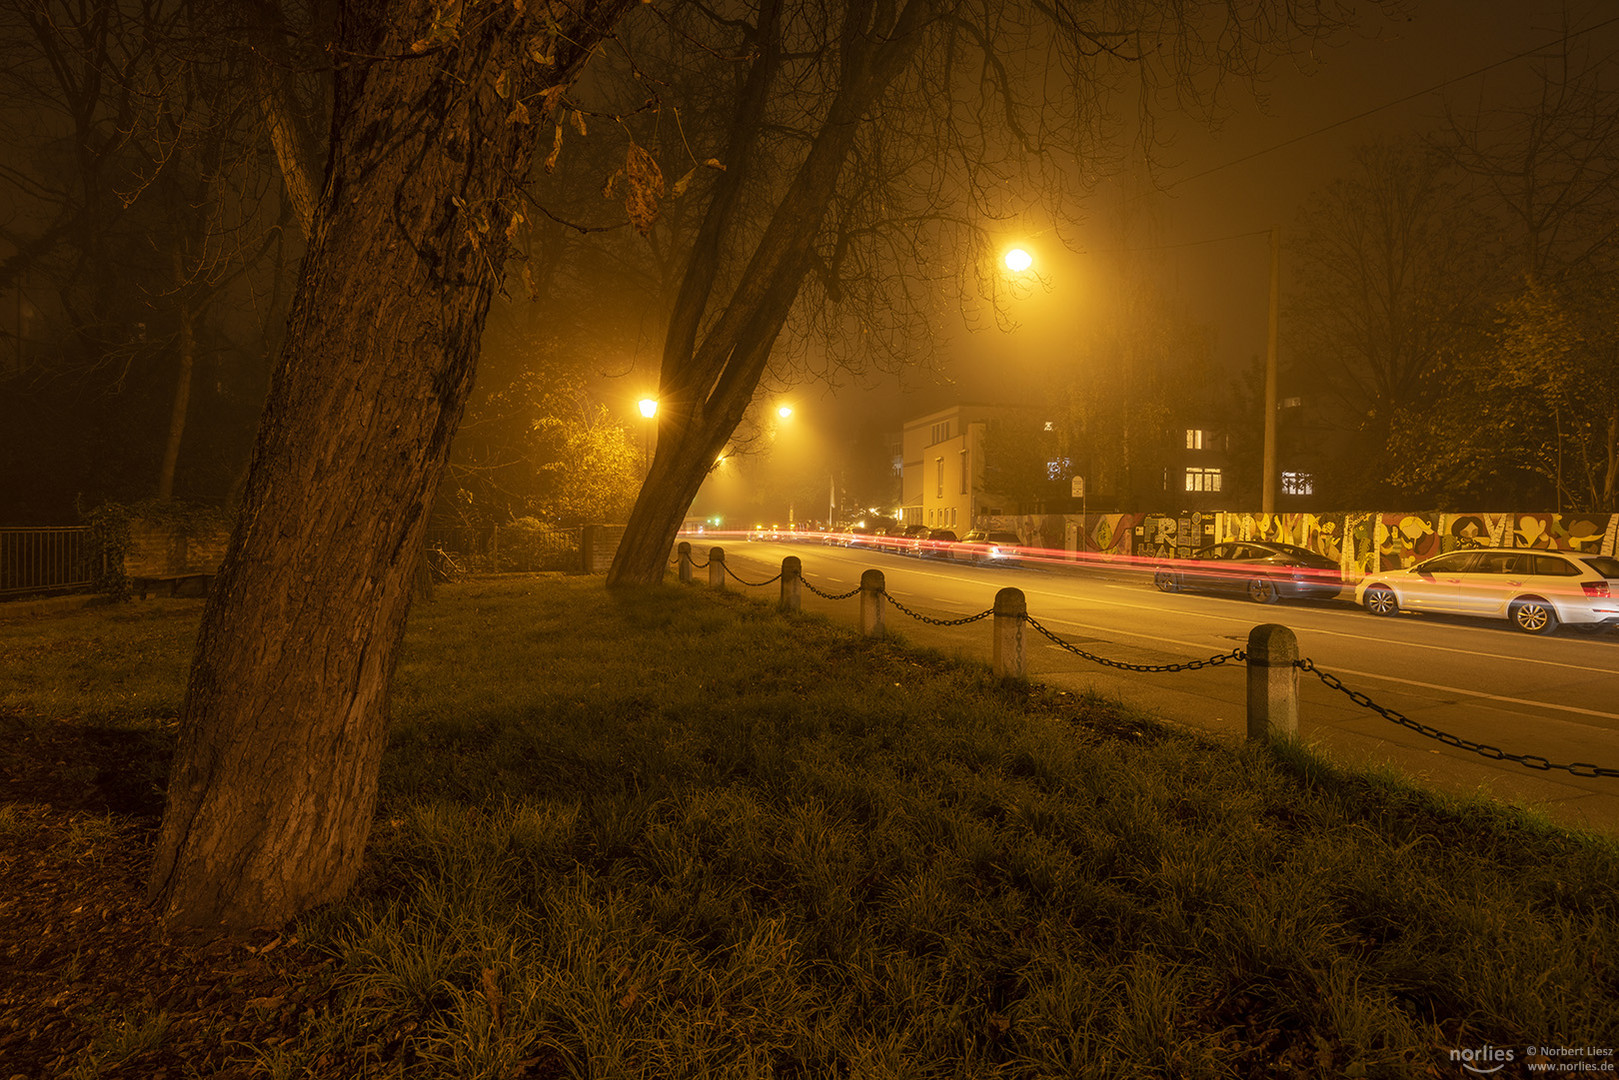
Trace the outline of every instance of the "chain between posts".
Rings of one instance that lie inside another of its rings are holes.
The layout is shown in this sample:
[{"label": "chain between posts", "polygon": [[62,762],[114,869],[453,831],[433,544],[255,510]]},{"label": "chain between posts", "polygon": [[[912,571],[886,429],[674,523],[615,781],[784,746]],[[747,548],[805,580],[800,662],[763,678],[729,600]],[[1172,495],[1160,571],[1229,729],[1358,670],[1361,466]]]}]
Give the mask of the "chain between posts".
[{"label": "chain between posts", "polygon": [[761,587],[770,585],[780,580],[782,576],[781,572],[766,581],[756,583],[745,580],[732,571],[727,563],[722,566],[726,573],[732,578],[745,586],[754,587]]},{"label": "chain between posts", "polygon": [[880,593],[901,612],[912,618],[929,625],[947,627],[965,625],[979,621],[994,614],[993,607],[973,615],[954,619],[941,619],[923,615],[908,608],[885,589]]},{"label": "chain between posts", "polygon": [[711,559],[706,559],[702,562],[698,564],[695,560],[691,560],[690,564],[694,570],[697,569],[705,569],[710,565]]},{"label": "chain between posts", "polygon": [[1335,676],[1320,669],[1308,657],[1294,661],[1296,668],[1316,675],[1324,685],[1343,694],[1356,704],[1376,713],[1393,723],[1450,746],[1478,754],[1490,760],[1510,761],[1538,771],[1565,771],[1577,776],[1606,778],[1619,777],[1619,768],[1610,768],[1582,762],[1559,764],[1539,755],[1514,754],[1490,745],[1463,738],[1411,719],[1396,711],[1376,704],[1364,693],[1350,689]]},{"label": "chain between posts", "polygon": [[1246,662],[1247,656],[1244,650],[1237,648],[1228,653],[1216,655],[1209,658],[1177,663],[1152,665],[1134,664],[1105,658],[1088,652],[1063,640],[1032,617],[1025,615],[1023,620],[1059,647],[1073,654],[1101,665],[1117,669],[1145,673],[1157,673],[1187,671],[1220,666],[1230,661]]},{"label": "chain between posts", "polygon": [[858,586],[846,593],[834,595],[824,592],[815,586],[806,578],[800,577],[801,583],[816,595],[829,600],[841,600],[851,598],[857,595],[862,589]]}]

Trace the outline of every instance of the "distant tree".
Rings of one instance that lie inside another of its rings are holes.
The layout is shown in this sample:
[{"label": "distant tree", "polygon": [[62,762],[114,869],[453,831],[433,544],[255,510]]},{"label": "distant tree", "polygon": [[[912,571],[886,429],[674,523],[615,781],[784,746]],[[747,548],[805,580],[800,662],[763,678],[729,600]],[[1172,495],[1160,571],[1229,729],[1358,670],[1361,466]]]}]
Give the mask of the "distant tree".
[{"label": "distant tree", "polygon": [[582,378],[563,367],[547,365],[535,371],[521,371],[490,392],[480,391],[457,441],[441,498],[462,522],[481,528],[500,525],[519,517],[532,517],[555,526],[624,520],[646,467],[642,439],[619,422],[604,405],[591,401]]},{"label": "distant tree", "polygon": [[[1619,255],[1619,87],[1612,84],[1612,56],[1593,54],[1593,39],[1575,23],[1574,8],[1561,8],[1564,34],[1533,62],[1531,90],[1509,101],[1476,100],[1471,110],[1449,109],[1447,129],[1434,141],[1448,160],[1478,182],[1470,204],[1485,211],[1506,236],[1510,265],[1520,280],[1562,282],[1588,275],[1611,275]],[[1606,19],[1608,10],[1598,8],[1593,13]]]},{"label": "distant tree", "polygon": [[1549,503],[1558,510],[1613,511],[1619,464],[1619,362],[1605,328],[1593,342],[1583,327],[1619,315],[1612,297],[1593,311],[1589,303],[1574,305],[1549,286],[1534,284],[1501,304],[1497,324],[1483,347],[1457,355],[1431,374],[1442,386],[1433,393],[1433,402],[1423,413],[1402,415],[1392,442],[1395,482],[1443,507],[1469,506],[1490,509]]},{"label": "distant tree", "polygon": [[1320,425],[1344,441],[1335,467],[1329,455],[1327,487],[1348,503],[1374,503],[1387,488],[1389,439],[1396,431],[1396,417],[1419,413],[1436,387],[1425,376],[1479,328],[1483,316],[1478,305],[1501,283],[1476,212],[1442,156],[1414,144],[1373,144],[1357,150],[1353,175],[1334,181],[1305,207],[1289,244],[1297,285],[1286,314],[1286,339],[1291,356],[1290,373]]},{"label": "distant tree", "polygon": [[1039,504],[1068,494],[1068,471],[1061,463],[1065,460],[1054,425],[1042,415],[1031,414],[991,418],[984,428],[982,489],[1007,501],[1009,513],[1032,513]]},{"label": "distant tree", "polygon": [[1498,327],[1475,351],[1458,355],[1448,370],[1455,378],[1434,380],[1436,405],[1410,418],[1408,475],[1435,483],[1445,495],[1495,482],[1493,490],[1525,493],[1524,477],[1540,477],[1538,496],[1561,508],[1616,511],[1619,476],[1619,299],[1612,284],[1619,262],[1619,89],[1611,84],[1609,58],[1592,54],[1590,40],[1568,21],[1565,36],[1534,65],[1534,90],[1521,101],[1486,103],[1468,115],[1453,111],[1441,144],[1451,160],[1477,182],[1475,202],[1500,223],[1518,278],[1500,291]]},{"label": "distant tree", "polygon": [[[245,431],[251,414],[229,400],[258,397],[262,387],[261,343],[285,312],[280,282],[291,277],[276,220],[280,210],[246,97],[236,91],[243,53],[221,41],[216,9],[165,0],[143,3],[0,0],[8,107],[19,122],[4,127],[7,152],[0,182],[16,214],[0,230],[11,251],[0,266],[0,284],[28,294],[45,317],[7,396],[23,410],[63,409],[72,420],[55,424],[46,449],[6,447],[19,455],[41,452],[60,466],[101,439],[120,448],[116,455],[97,451],[99,476],[74,476],[60,468],[19,470],[12,475],[44,476],[92,498],[173,497],[188,423],[194,411],[214,442],[193,457],[191,492],[222,498],[230,486],[230,468],[216,469],[222,413]],[[27,430],[25,416],[1,426],[0,442]],[[205,385],[208,409],[193,409],[193,384]]]}]

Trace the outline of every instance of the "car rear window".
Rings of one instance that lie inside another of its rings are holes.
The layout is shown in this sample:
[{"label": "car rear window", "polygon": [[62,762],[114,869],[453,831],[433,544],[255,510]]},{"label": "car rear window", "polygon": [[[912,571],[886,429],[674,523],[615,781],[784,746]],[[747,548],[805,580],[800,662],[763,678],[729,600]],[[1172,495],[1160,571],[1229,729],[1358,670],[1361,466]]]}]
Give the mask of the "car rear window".
[{"label": "car rear window", "polygon": [[1613,579],[1619,579],[1619,559],[1605,556],[1587,556],[1580,559],[1589,567],[1606,578]]},{"label": "car rear window", "polygon": [[1336,561],[1321,553],[1295,545],[1277,545],[1278,549],[1288,557],[1306,566],[1327,569],[1337,569],[1339,565]]},{"label": "car rear window", "polygon": [[1580,572],[1579,568],[1568,560],[1558,556],[1538,554],[1533,557],[1533,568],[1531,572],[1536,576],[1578,576]]}]

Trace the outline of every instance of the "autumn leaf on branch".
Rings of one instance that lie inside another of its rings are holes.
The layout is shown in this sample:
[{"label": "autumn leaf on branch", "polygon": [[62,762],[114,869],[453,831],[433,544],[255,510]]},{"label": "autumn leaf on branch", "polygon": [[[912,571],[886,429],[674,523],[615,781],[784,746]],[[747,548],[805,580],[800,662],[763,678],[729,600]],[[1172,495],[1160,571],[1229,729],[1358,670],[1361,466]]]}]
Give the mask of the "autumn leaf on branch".
[{"label": "autumn leaf on branch", "polygon": [[632,225],[643,236],[649,235],[658,215],[657,202],[665,193],[665,182],[661,170],[651,155],[632,141],[627,152],[625,175],[627,189],[625,203],[626,211]]}]

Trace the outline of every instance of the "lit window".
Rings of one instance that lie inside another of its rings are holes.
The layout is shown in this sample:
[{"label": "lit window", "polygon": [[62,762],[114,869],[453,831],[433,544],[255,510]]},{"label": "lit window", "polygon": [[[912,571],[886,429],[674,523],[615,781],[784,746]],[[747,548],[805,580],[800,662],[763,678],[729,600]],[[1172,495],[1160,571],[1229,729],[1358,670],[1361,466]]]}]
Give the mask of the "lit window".
[{"label": "lit window", "polygon": [[1201,429],[1186,429],[1186,449],[1193,450],[1202,450],[1204,442],[1204,431]]},{"label": "lit window", "polygon": [[1281,478],[1281,485],[1282,493],[1286,495],[1313,495],[1313,474],[1308,472],[1293,472],[1283,471]]},{"label": "lit window", "polygon": [[944,491],[944,459],[940,457],[936,459],[936,497],[942,498]]},{"label": "lit window", "polygon": [[1221,483],[1222,479],[1221,470],[1217,468],[1188,468],[1185,472],[1185,492],[1218,492],[1222,490]]}]

